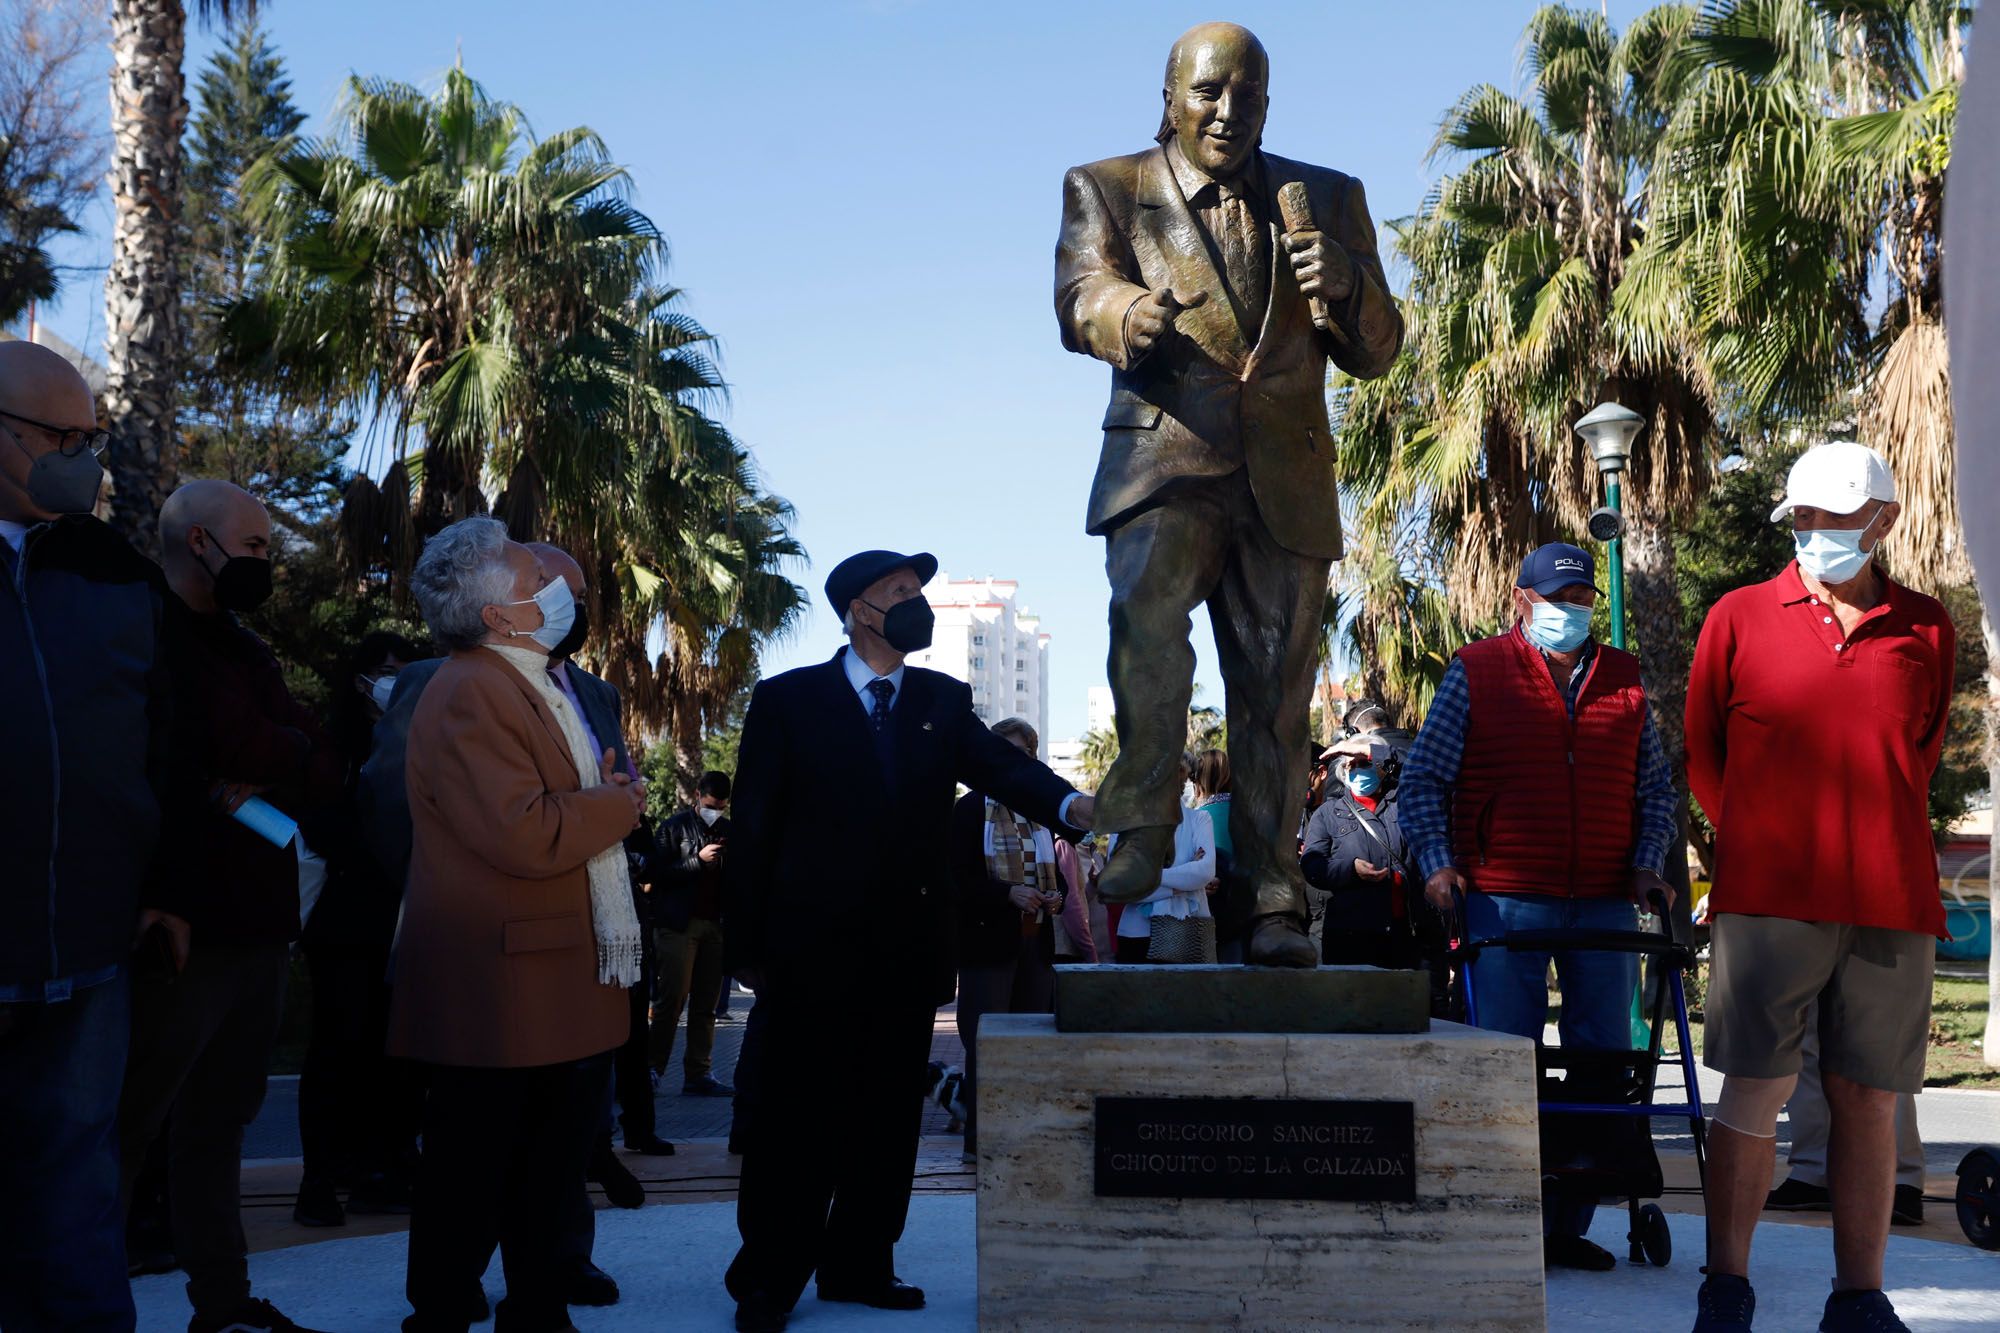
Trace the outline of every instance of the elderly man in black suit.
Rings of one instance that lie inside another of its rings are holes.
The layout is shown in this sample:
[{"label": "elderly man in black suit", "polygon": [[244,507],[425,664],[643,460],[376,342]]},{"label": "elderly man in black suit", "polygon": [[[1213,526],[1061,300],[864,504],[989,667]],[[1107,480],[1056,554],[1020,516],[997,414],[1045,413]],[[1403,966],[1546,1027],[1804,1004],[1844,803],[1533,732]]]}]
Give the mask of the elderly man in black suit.
[{"label": "elderly man in black suit", "polygon": [[787,672],[758,684],[745,719],[739,755],[724,932],[728,969],[757,990],[758,1081],[742,1174],[738,1218],[743,1245],[727,1275],[739,1331],[778,1330],[815,1272],[819,1298],[894,1310],[921,1308],[924,1292],[895,1276],[892,1253],[907,1216],[935,1010],[954,996],[954,918],[945,847],[956,784],[962,781],[1053,830],[1089,828],[1093,802],[980,722],[965,683],[903,662],[930,643],[933,617],[921,590],[938,566],[933,556],[869,550],[839,564],[825,586],[850,642],[827,663]]}]

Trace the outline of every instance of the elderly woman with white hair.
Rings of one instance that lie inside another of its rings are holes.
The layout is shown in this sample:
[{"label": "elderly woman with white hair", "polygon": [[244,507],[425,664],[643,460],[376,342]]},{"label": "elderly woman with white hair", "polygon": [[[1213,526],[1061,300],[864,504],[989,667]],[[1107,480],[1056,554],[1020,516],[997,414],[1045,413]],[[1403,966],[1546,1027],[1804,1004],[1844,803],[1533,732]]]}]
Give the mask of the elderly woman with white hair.
[{"label": "elderly woman with white hair", "polygon": [[491,518],[474,518],[449,526],[429,541],[411,580],[424,617],[451,657],[427,686],[411,723],[405,767],[414,844],[396,949],[389,1053],[428,1066],[423,1165],[409,1247],[406,1330],[464,1330],[479,1311],[479,1284],[497,1232],[509,1291],[498,1308],[498,1327],[530,1333],[569,1328],[557,1239],[566,1194],[585,1172],[611,1060],[631,1024],[625,989],[640,980],[641,939],[621,843],[639,822],[645,790],[596,752],[574,708],[549,676],[549,656],[575,618],[571,590]]}]

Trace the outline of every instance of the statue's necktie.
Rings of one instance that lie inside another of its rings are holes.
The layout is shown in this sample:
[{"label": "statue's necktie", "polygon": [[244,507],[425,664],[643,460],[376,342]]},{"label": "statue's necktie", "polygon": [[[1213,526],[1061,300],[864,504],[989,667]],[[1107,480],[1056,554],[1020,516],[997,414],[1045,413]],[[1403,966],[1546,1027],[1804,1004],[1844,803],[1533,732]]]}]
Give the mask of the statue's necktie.
[{"label": "statue's necktie", "polygon": [[873,699],[870,716],[874,728],[878,733],[885,729],[890,717],[890,706],[895,690],[894,683],[884,678],[878,678],[869,682],[867,688]]},{"label": "statue's necktie", "polygon": [[1219,212],[1223,222],[1217,239],[1224,258],[1225,275],[1235,296],[1250,339],[1254,342],[1261,327],[1268,299],[1268,275],[1263,230],[1256,218],[1239,181],[1218,183]]}]

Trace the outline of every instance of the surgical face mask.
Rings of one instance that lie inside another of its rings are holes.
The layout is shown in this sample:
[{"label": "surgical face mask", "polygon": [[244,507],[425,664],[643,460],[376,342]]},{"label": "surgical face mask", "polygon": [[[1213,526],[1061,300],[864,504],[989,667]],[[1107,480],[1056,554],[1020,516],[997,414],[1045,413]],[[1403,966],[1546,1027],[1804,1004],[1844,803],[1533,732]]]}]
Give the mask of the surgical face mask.
[{"label": "surgical face mask", "polygon": [[[209,542],[226,558],[220,568],[209,570],[213,583],[217,604],[225,610],[241,613],[254,610],[268,600],[272,592],[272,561],[267,558],[230,554],[212,532],[207,534]],[[202,565],[208,569],[205,558]]]},{"label": "surgical face mask", "polygon": [[1544,602],[1532,602],[1532,616],[1524,626],[1524,633],[1530,642],[1547,651],[1565,653],[1577,649],[1589,635],[1592,608],[1564,602]]},{"label": "surgical face mask", "polygon": [[1352,770],[1347,775],[1345,781],[1350,792],[1357,797],[1375,796],[1380,786],[1380,775],[1373,767],[1364,767]]},{"label": "surgical face mask", "polygon": [[386,712],[395,687],[397,677],[393,674],[382,674],[369,681],[368,688],[369,697],[379,712]]},{"label": "surgical face mask", "polygon": [[928,648],[932,644],[935,615],[925,598],[918,596],[897,603],[885,610],[867,602],[862,603],[883,615],[881,636],[893,649],[906,654]]},{"label": "surgical face mask", "polygon": [[1861,549],[1861,542],[1867,527],[1850,530],[1819,530],[1795,532],[1795,546],[1799,567],[1824,585],[1842,584],[1858,576],[1872,558],[1872,552]]},{"label": "surgical face mask", "polygon": [[105,472],[95,456],[86,451],[69,457],[52,450],[31,462],[26,489],[29,499],[38,509],[58,515],[87,514],[93,512]]},{"label": "surgical face mask", "polygon": [[541,609],[543,624],[533,631],[509,631],[509,637],[528,637],[551,653],[564,641],[576,617],[576,606],[573,594],[563,578],[553,578],[531,599],[501,604],[512,606],[533,603]]},{"label": "surgical face mask", "polygon": [[551,651],[551,658],[565,659],[574,655],[580,648],[588,636],[589,624],[587,605],[577,601],[574,605],[574,621],[562,640]]},{"label": "surgical face mask", "polygon": [[698,807],[698,814],[705,825],[713,826],[724,813],[719,809],[708,807]]}]

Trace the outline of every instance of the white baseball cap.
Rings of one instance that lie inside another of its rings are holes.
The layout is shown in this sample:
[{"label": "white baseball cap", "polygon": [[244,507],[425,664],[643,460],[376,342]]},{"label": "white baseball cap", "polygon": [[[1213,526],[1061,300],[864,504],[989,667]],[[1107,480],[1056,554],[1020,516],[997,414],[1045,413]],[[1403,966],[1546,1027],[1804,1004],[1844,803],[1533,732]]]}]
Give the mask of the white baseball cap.
[{"label": "white baseball cap", "polygon": [[1833,514],[1852,514],[1872,500],[1895,501],[1895,484],[1884,459],[1874,448],[1852,441],[1835,441],[1812,447],[1795,462],[1788,476],[1786,495],[1770,516],[1774,523],[1802,504]]}]

